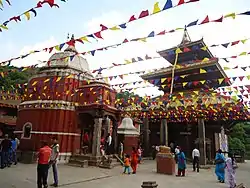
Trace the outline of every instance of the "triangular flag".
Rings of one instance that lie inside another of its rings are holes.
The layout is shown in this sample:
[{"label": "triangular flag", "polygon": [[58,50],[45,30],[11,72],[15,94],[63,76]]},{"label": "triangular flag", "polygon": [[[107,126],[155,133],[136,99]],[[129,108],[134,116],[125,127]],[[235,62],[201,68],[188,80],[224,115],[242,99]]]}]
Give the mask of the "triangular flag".
[{"label": "triangular flag", "polygon": [[200,69],[200,74],[205,73],[207,73],[207,71],[203,69]]},{"label": "triangular flag", "polygon": [[85,36],[80,38],[80,39],[84,41],[89,42],[88,38]]},{"label": "triangular flag", "polygon": [[161,11],[159,7],[159,2],[156,2],[154,5],[153,14],[155,14]]},{"label": "triangular flag", "polygon": [[236,18],[236,14],[234,13],[230,13],[232,14],[228,14],[223,17],[226,18],[232,17],[234,20]]},{"label": "triangular flag", "polygon": [[198,25],[201,25],[209,22],[209,17],[207,15],[206,18]]},{"label": "triangular flag", "polygon": [[111,28],[109,29],[111,30],[120,30],[120,28],[116,26],[115,26]]},{"label": "triangular flag", "polygon": [[27,20],[30,20],[30,15],[29,11],[28,11],[23,14],[26,16]]},{"label": "triangular flag", "polygon": [[165,10],[173,7],[172,2],[171,0],[167,0],[166,4],[165,4],[163,9],[161,10]]},{"label": "triangular flag", "polygon": [[178,53],[182,53],[181,49],[179,48],[178,47],[175,51],[176,55]]},{"label": "triangular flag", "polygon": [[161,83],[164,83],[165,82],[167,78],[161,78]]},{"label": "triangular flag", "polygon": [[32,86],[35,86],[38,82],[39,81],[34,81],[32,84]]}]

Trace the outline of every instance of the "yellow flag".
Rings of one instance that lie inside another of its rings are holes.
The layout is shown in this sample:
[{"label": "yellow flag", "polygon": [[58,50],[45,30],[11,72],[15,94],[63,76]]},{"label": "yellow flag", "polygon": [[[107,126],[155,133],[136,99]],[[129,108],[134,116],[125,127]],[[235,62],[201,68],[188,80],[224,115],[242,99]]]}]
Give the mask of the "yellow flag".
[{"label": "yellow flag", "polygon": [[166,86],[167,85],[162,85],[163,90]]},{"label": "yellow flag", "polygon": [[177,54],[178,53],[182,53],[181,49],[179,48],[177,48],[175,52]]},{"label": "yellow flag", "polygon": [[80,96],[84,95],[82,94],[84,93],[80,93]]},{"label": "yellow flag", "polygon": [[220,78],[222,79],[218,79],[219,84],[221,84],[223,82],[224,78]]},{"label": "yellow flag", "polygon": [[23,14],[26,16],[27,20],[30,20],[30,15],[29,11],[28,11]]},{"label": "yellow flag", "polygon": [[127,60],[125,60],[125,64],[128,64],[133,63],[131,61]]},{"label": "yellow flag", "polygon": [[249,81],[250,79],[250,75],[248,75],[246,76]]},{"label": "yellow flag", "polygon": [[184,82],[182,84],[184,88],[188,83],[189,82]]},{"label": "yellow flag", "polygon": [[200,73],[202,74],[203,73],[207,73],[207,71],[203,69],[200,69]]},{"label": "yellow flag", "polygon": [[32,84],[32,86],[35,86],[38,82],[39,81],[34,81]]},{"label": "yellow flag", "polygon": [[161,9],[159,7],[159,2],[156,2],[154,5],[153,14],[155,14],[161,11]]},{"label": "yellow flag", "polygon": [[59,82],[62,78],[63,77],[58,77],[56,81],[57,82]]},{"label": "yellow flag", "polygon": [[247,52],[241,52],[243,53],[239,54],[239,56],[247,55]]},{"label": "yellow flag", "polygon": [[144,38],[140,38],[139,41],[146,42],[148,41],[146,39],[148,38],[144,37]]},{"label": "yellow flag", "polygon": [[46,90],[47,88],[47,86],[43,86],[45,87],[42,89]]},{"label": "yellow flag", "polygon": [[207,50],[207,46],[205,46],[201,48],[201,50],[206,51]]},{"label": "yellow flag", "polygon": [[232,68],[227,67],[223,67],[224,70],[230,70]]},{"label": "yellow flag", "polygon": [[4,74],[5,73],[1,72],[1,75],[4,79]]},{"label": "yellow flag", "polygon": [[66,93],[68,95],[70,91],[71,90],[67,90]]},{"label": "yellow flag", "polygon": [[57,51],[60,51],[60,46],[58,45],[54,47]]},{"label": "yellow flag", "polygon": [[72,73],[71,75],[69,75],[65,78],[73,78],[73,77]]},{"label": "yellow flag", "polygon": [[80,38],[80,39],[84,41],[89,42],[88,38],[85,36]]},{"label": "yellow flag", "polygon": [[0,0],[0,4],[2,8],[3,7],[3,3],[2,0]]},{"label": "yellow flag", "polygon": [[249,39],[247,39],[241,40],[242,43],[245,44],[245,42]]},{"label": "yellow flag", "polygon": [[200,83],[203,84],[207,81],[205,80],[201,80]]},{"label": "yellow flag", "polygon": [[7,30],[8,30],[8,27],[4,25],[0,25],[1,28]]},{"label": "yellow flag", "polygon": [[111,30],[120,30],[120,28],[116,26],[115,26],[111,28],[109,29]]},{"label": "yellow flag", "polygon": [[165,82],[167,78],[161,78],[161,83],[164,83]]},{"label": "yellow flag", "polygon": [[234,19],[236,18],[236,14],[235,13],[231,13],[226,15],[225,14],[224,18],[229,18],[230,17]]},{"label": "yellow flag", "polygon": [[209,58],[205,58],[201,61],[204,62],[210,61],[209,60]]},{"label": "yellow flag", "polygon": [[46,83],[50,81],[50,79],[47,79],[43,82]]}]

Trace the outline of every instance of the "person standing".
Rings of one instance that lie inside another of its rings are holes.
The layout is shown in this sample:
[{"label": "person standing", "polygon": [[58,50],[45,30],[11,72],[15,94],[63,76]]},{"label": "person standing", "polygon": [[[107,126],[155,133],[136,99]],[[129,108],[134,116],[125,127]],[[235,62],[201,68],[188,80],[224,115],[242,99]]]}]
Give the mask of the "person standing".
[{"label": "person standing", "polygon": [[175,160],[177,164],[178,162],[178,155],[180,152],[179,146],[178,145],[175,149]]},{"label": "person standing", "polygon": [[42,185],[45,188],[49,187],[48,186],[47,181],[48,177],[49,163],[52,151],[53,150],[49,147],[47,142],[46,141],[42,141],[42,146],[39,150],[38,155],[37,175],[37,188],[42,188]]},{"label": "person standing", "polygon": [[11,142],[12,147],[11,150],[12,148],[11,153],[11,161],[14,162],[14,165],[18,164],[17,163],[17,150],[18,144],[15,136],[13,136]]},{"label": "person standing", "polygon": [[124,175],[127,171],[129,175],[130,173],[130,156],[128,154],[125,156],[124,163],[124,173],[123,171]]},{"label": "person standing", "polygon": [[230,151],[228,154],[228,158],[226,160],[226,176],[227,174],[226,182],[228,186],[228,188],[235,188],[236,186],[236,169],[238,168],[235,160],[232,153]]},{"label": "person standing", "polygon": [[122,160],[124,157],[123,158],[124,147],[122,141],[121,143],[120,141],[119,152],[119,156]]},{"label": "person standing", "polygon": [[131,167],[133,171],[133,172],[131,173],[136,174],[137,167],[138,163],[138,153],[135,147],[132,147],[131,162]]},{"label": "person standing", "polygon": [[9,155],[11,148],[11,142],[9,138],[8,134],[6,134],[4,139],[1,143],[1,167],[2,169],[6,167],[6,166],[10,167],[10,155]]},{"label": "person standing", "polygon": [[59,148],[58,139],[55,137],[53,137],[52,140],[53,145],[51,146],[52,150],[52,154],[50,160],[50,164],[52,167],[53,173],[54,183],[50,186],[58,187],[58,176],[57,161],[59,154]]},{"label": "person standing", "polygon": [[184,178],[185,174],[186,164],[186,160],[184,152],[182,151],[180,147],[179,148],[179,153],[177,155],[178,171],[178,174],[176,176],[178,177],[183,176]]},{"label": "person standing", "polygon": [[193,167],[193,170],[195,173],[196,169],[197,167],[197,172],[199,172],[199,163],[200,153],[198,149],[197,148],[193,148],[195,149],[192,151]]},{"label": "person standing", "polygon": [[140,164],[142,160],[142,149],[139,144],[137,151],[138,153],[138,163]]},{"label": "person standing", "polygon": [[110,155],[111,151],[112,138],[110,134],[111,133],[108,133],[107,140],[106,139],[107,145],[107,152],[106,150],[107,155]]},{"label": "person standing", "polygon": [[223,154],[222,155],[222,151],[220,148],[217,152],[215,159],[216,168],[215,169],[215,173],[217,177],[219,182],[222,183],[226,182],[225,181],[225,158]]}]

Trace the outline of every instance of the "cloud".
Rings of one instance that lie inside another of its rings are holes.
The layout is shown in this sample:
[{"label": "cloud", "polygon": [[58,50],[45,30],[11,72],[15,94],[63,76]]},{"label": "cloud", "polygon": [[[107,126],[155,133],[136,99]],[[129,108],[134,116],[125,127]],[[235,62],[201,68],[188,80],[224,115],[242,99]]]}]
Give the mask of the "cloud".
[{"label": "cloud", "polygon": [[[37,53],[30,55],[26,58],[15,61],[13,61],[12,65],[19,67],[25,66],[29,66],[37,64],[40,64],[39,66],[41,66],[41,63],[40,61],[47,60],[53,54],[50,54],[46,52],[39,52],[41,53]],[[58,44],[58,41],[52,36],[46,41],[41,42],[34,44],[36,45],[25,46],[20,50],[19,55],[23,55],[29,53],[29,52],[35,50],[33,49],[39,50],[44,49],[44,48],[53,46]]]}]

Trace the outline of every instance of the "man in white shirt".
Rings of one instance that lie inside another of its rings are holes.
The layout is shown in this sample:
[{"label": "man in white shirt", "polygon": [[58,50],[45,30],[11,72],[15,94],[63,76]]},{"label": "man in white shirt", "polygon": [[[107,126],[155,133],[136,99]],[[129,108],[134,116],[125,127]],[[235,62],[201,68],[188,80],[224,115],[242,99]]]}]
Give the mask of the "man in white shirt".
[{"label": "man in white shirt", "polygon": [[107,154],[109,155],[111,151],[112,138],[109,132],[108,135],[106,142],[107,142]]},{"label": "man in white shirt", "polygon": [[199,163],[200,153],[198,149],[196,148],[195,147],[193,151],[192,151],[193,165],[193,170],[195,173],[196,169],[197,167],[197,172],[199,172]]},{"label": "man in white shirt", "polygon": [[58,187],[58,176],[57,161],[59,154],[59,146],[58,141],[56,137],[53,137],[52,139],[53,145],[51,146],[52,152],[50,160],[50,164],[52,167],[53,172],[54,182],[51,186]]}]

